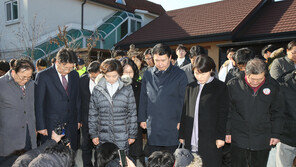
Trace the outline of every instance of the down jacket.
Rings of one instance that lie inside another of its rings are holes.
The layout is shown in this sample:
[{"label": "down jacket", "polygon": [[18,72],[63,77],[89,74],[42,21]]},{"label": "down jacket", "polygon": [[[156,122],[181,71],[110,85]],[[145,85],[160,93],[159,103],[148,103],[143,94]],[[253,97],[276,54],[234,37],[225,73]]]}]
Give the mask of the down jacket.
[{"label": "down jacket", "polygon": [[111,142],[117,145],[121,149],[128,150],[128,139],[135,139],[137,132],[137,116],[136,105],[133,90],[130,82],[124,82],[119,79],[119,85],[118,89],[112,97],[109,95],[106,84],[106,80],[103,76],[95,87],[91,96],[89,110],[89,132],[92,139],[98,137],[100,144],[107,142]]},{"label": "down jacket", "polygon": [[293,71],[283,75],[281,82],[282,94],[283,92],[285,102],[284,119],[284,125],[283,132],[281,136],[281,142],[293,147],[296,147],[296,98],[296,70]]}]

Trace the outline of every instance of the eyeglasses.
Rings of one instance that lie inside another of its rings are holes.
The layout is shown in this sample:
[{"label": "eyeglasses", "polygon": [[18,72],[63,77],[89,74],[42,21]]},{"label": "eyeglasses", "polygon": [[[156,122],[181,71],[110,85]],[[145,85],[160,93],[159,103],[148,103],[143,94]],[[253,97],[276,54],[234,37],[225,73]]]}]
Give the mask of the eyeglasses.
[{"label": "eyeglasses", "polygon": [[28,81],[32,79],[32,76],[28,77],[22,76],[24,77],[20,77],[17,73],[15,73],[18,78],[22,81]]}]

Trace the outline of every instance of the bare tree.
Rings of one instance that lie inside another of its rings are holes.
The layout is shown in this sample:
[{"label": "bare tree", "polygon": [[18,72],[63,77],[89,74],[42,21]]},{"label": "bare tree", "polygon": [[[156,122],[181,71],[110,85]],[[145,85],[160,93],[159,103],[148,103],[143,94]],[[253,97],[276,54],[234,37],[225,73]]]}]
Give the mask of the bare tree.
[{"label": "bare tree", "polygon": [[38,41],[42,34],[43,30],[43,23],[38,21],[37,20],[37,14],[35,14],[33,18],[32,23],[28,23],[28,24],[25,23],[23,18],[20,19],[21,21],[20,25],[17,31],[14,32],[18,41],[18,43],[17,44],[13,43],[11,43],[17,47],[17,48],[21,47],[21,49],[25,50],[27,54],[26,56],[31,57],[33,61],[34,59],[34,52],[35,48],[37,45]]}]

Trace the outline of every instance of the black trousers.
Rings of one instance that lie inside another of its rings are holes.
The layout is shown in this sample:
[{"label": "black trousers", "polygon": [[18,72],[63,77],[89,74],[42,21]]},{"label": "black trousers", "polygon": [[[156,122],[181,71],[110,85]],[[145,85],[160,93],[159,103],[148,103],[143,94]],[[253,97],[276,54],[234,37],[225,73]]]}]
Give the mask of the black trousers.
[{"label": "black trousers", "polygon": [[148,143],[145,147],[144,151],[145,157],[149,157],[153,152],[158,151],[167,151],[173,154],[178,147],[178,145],[174,146],[160,146],[148,145]]},{"label": "black trousers", "polygon": [[226,142],[222,149],[222,167],[231,167],[231,144],[227,143]]},{"label": "black trousers", "polygon": [[92,151],[94,147],[91,139],[89,134],[89,130],[87,126],[82,126],[82,146],[81,144],[82,153],[83,167],[93,167],[93,164],[91,160],[92,158]]},{"label": "black trousers", "polygon": [[269,155],[269,153],[270,149],[263,150],[259,150],[255,151],[256,150],[250,150],[237,147],[232,145],[231,152],[231,166],[234,167],[266,167]]}]

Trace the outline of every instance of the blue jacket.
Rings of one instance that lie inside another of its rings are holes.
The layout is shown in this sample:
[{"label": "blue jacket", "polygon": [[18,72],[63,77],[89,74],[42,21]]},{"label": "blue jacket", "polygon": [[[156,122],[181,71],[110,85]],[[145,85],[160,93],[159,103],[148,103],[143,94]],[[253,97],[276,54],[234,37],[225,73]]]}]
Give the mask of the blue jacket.
[{"label": "blue jacket", "polygon": [[143,77],[142,84],[139,107],[138,122],[147,122],[147,126],[148,140],[149,145],[162,146],[171,146],[178,145],[178,135],[177,124],[180,122],[185,93],[185,89],[188,83],[188,81],[185,72],[177,67],[172,65],[170,65],[168,69],[164,72],[158,71],[156,67],[150,68],[145,72]]}]

